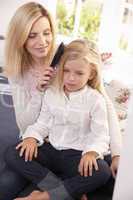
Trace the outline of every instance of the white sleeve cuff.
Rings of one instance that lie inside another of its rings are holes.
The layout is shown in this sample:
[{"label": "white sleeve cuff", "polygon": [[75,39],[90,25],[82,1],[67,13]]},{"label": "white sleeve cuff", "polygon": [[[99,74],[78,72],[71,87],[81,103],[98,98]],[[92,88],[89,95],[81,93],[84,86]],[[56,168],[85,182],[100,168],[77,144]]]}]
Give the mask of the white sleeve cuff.
[{"label": "white sleeve cuff", "polygon": [[34,132],[29,126],[23,135],[22,134],[22,139],[24,139],[30,137],[35,138],[38,142],[39,146],[43,144],[44,143],[44,139],[39,133],[35,132]]}]

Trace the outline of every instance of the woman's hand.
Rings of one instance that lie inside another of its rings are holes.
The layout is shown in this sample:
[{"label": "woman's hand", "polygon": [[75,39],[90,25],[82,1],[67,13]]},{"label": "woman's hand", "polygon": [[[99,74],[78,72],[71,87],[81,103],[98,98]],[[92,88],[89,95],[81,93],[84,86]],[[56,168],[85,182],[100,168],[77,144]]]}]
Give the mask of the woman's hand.
[{"label": "woman's hand", "polygon": [[36,88],[40,91],[44,91],[50,83],[50,82],[55,75],[55,70],[51,67],[47,67],[47,69],[46,67],[42,73],[38,73],[37,79],[38,77],[38,82]]},{"label": "woman's hand", "polygon": [[119,162],[120,156],[115,156],[112,158],[112,162],[110,167],[111,169],[112,175],[115,179],[117,173]]},{"label": "woman's hand", "polygon": [[92,176],[93,166],[95,170],[98,170],[98,165],[96,159],[96,158],[98,155],[96,152],[92,151],[93,152],[88,152],[84,154],[81,158],[78,168],[78,170],[81,176],[86,176],[84,177],[91,176]]},{"label": "woman's hand", "polygon": [[37,157],[38,149],[37,140],[34,138],[30,137],[25,139],[16,146],[16,150],[19,150],[20,152],[19,154],[21,158],[25,153],[25,161],[32,161],[33,157],[37,158],[35,157]]}]

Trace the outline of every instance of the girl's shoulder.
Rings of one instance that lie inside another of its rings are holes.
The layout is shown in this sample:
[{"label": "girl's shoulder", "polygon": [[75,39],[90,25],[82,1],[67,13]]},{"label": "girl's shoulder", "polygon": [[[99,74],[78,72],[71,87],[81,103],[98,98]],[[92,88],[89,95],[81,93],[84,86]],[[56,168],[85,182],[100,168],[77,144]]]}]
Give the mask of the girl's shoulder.
[{"label": "girl's shoulder", "polygon": [[88,91],[89,98],[90,96],[93,100],[94,98],[94,101],[98,100],[105,101],[105,99],[102,93],[101,93],[96,89],[89,87],[88,88],[89,93]]}]

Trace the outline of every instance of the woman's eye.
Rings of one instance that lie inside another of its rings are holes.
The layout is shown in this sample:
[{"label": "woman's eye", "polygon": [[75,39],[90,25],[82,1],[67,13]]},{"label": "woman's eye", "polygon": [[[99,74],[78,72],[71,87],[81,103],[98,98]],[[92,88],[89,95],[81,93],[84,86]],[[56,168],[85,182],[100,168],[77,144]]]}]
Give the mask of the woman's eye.
[{"label": "woman's eye", "polygon": [[31,34],[27,37],[30,38],[31,38],[31,39],[36,37],[36,35],[35,34]]}]

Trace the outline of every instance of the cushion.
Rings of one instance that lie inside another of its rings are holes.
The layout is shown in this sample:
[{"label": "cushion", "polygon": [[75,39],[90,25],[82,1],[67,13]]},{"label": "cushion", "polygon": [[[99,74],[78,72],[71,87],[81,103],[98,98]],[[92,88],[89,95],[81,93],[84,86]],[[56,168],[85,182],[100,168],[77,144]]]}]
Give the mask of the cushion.
[{"label": "cushion", "polygon": [[[0,153],[0,173],[4,166],[5,166],[4,159],[4,154],[6,150],[7,146],[12,145],[10,144],[15,144],[18,140],[19,131],[17,126],[16,123],[15,116],[12,99],[11,93],[8,90],[7,92],[7,88],[9,88],[8,82],[6,78],[2,78],[1,76],[0,83],[0,148],[1,146]],[[6,88],[5,93],[3,88]]]},{"label": "cushion", "polygon": [[120,127],[122,135],[123,135],[125,131],[125,127],[127,119],[127,114],[129,99],[131,91],[131,89],[129,89],[129,87],[121,82],[116,80],[112,80],[109,84],[105,83],[105,88],[108,95],[112,101],[114,105],[115,109],[117,113],[120,124]]}]

